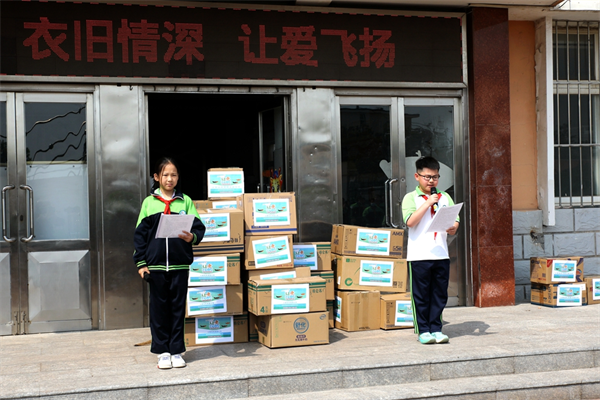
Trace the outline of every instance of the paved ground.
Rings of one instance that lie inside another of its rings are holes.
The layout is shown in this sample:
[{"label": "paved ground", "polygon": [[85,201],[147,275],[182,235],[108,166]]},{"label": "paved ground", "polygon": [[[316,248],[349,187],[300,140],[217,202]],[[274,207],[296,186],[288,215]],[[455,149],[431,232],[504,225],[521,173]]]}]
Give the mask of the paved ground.
[{"label": "paved ground", "polygon": [[[451,336],[449,345],[420,345],[410,329],[387,331],[380,330],[350,333],[338,330],[330,330],[330,345],[276,349],[269,349],[257,343],[229,344],[189,348],[185,358],[189,365],[184,369],[161,370],[156,369],[156,356],[149,353],[149,346],[137,347],[133,345],[150,339],[148,328],[111,331],[94,331],[0,337],[0,398],[31,397],[119,389],[154,388],[213,381],[215,390],[219,390],[217,383],[245,381],[247,393],[256,396],[272,394],[275,387],[277,379],[292,375],[318,373],[323,382],[310,382],[317,390],[328,383],[328,377],[335,378],[333,372],[386,367],[407,367],[421,365],[425,362],[458,365],[467,368],[469,361],[504,358],[513,360],[509,367],[527,373],[528,357],[546,353],[547,370],[582,368],[578,365],[562,365],[560,354],[568,351],[580,353],[584,358],[579,358],[593,367],[600,368],[600,305],[555,309],[526,304],[516,306],[489,308],[459,307],[446,309],[444,332]],[[516,373],[508,371],[498,373]]]}]

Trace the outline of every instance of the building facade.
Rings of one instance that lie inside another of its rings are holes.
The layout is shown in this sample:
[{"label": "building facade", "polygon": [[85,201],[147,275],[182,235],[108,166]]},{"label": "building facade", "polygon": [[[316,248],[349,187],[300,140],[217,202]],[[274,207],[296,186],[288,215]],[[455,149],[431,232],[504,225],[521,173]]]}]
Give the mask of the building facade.
[{"label": "building facade", "polygon": [[[450,243],[451,263],[450,305],[507,306],[527,297],[524,264],[533,251],[586,256],[586,268],[598,259],[600,244],[597,221],[599,197],[598,102],[598,11],[562,10],[547,1],[521,1],[492,6],[471,7],[463,1],[419,3],[419,8],[407,1],[359,2],[305,1],[269,3],[189,2],[5,2],[1,6],[0,123],[3,240],[0,244],[0,334],[141,327],[146,319],[146,289],[131,260],[133,231],[141,202],[149,190],[153,163],[164,154],[180,161],[182,191],[197,200],[206,198],[206,169],[213,167],[244,167],[246,192],[270,191],[272,175],[282,176],[282,190],[296,192],[299,224],[297,241],[329,241],[332,223],[402,227],[401,203],[404,194],[414,188],[414,161],[421,155],[434,155],[442,164],[439,187],[464,204],[459,235]],[[567,237],[580,244],[580,230],[595,250],[567,247]],[[574,76],[570,46],[576,40],[578,71]],[[563,226],[562,215],[571,212],[573,233]],[[574,35],[569,20],[577,22]]]}]

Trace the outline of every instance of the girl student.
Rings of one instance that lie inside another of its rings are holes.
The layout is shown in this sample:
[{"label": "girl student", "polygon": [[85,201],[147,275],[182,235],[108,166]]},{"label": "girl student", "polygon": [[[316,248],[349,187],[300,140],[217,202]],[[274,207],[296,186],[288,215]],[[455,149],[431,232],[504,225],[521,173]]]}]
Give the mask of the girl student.
[{"label": "girl student", "polygon": [[[151,352],[158,355],[158,369],[184,368],[186,364],[181,355],[185,351],[184,336],[184,325],[189,269],[193,261],[192,245],[200,244],[205,232],[205,227],[201,221],[192,200],[176,188],[179,178],[178,169],[173,159],[162,158],[154,169],[152,193],[143,201],[134,235],[134,252],[133,259],[137,266],[139,275],[149,282],[150,294],[149,314],[152,339]],[[156,238],[157,231],[161,214],[190,214],[195,216],[190,233],[184,230],[175,238]]]}]

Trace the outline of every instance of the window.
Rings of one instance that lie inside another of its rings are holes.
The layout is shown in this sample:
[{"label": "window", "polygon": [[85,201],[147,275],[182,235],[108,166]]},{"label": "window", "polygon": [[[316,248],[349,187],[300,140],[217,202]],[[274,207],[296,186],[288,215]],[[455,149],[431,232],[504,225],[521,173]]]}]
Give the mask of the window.
[{"label": "window", "polygon": [[600,108],[600,98],[599,57],[600,51],[598,22],[565,21],[553,21],[554,144],[555,186],[555,198],[558,207],[576,207],[600,205],[600,135],[599,130]]}]

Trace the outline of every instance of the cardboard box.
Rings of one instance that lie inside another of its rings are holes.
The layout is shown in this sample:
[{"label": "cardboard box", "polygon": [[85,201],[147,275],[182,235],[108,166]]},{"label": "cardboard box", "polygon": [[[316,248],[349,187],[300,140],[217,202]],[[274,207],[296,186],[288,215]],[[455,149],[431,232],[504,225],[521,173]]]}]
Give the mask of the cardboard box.
[{"label": "cardboard box", "polygon": [[595,276],[585,276],[584,281],[586,284],[586,288],[587,294],[588,304],[600,304],[600,275]]},{"label": "cardboard box", "polygon": [[257,326],[258,322],[258,317],[251,313],[248,313],[249,318],[249,322],[248,331],[249,331],[248,336],[250,342],[257,342],[258,340],[258,330]]},{"label": "cardboard box", "polygon": [[222,198],[224,199],[212,200],[197,200],[193,201],[194,204],[198,212],[202,210],[212,209],[235,208],[237,208],[238,204],[237,198]]},{"label": "cardboard box", "polygon": [[[243,218],[243,211],[236,209],[210,209],[199,211],[200,218],[207,228],[205,235],[201,243],[193,247],[194,256],[198,256],[222,253],[240,253],[244,251]],[[218,240],[226,234],[225,230],[227,226],[227,217],[229,220],[229,239],[223,240]]]},{"label": "cardboard box", "polygon": [[329,344],[329,321],[328,311],[320,312],[296,314],[272,315],[258,317],[258,341],[269,348],[290,347],[323,344]]},{"label": "cardboard box", "polygon": [[584,270],[584,262],[583,257],[549,258],[532,257],[530,260],[530,278],[531,282],[544,284],[561,283],[570,283],[583,282]]},{"label": "cardboard box", "polygon": [[247,270],[256,269],[270,269],[293,268],[293,250],[292,252],[293,239],[293,235],[282,235],[278,236],[245,236],[245,258],[244,265]]},{"label": "cardboard box", "polygon": [[326,281],[326,287],[325,291],[326,295],[326,300],[335,300],[334,276],[334,271],[310,271],[311,276],[316,276],[320,277]]},{"label": "cardboard box", "polygon": [[329,314],[329,328],[332,329],[335,327],[335,318],[334,320],[335,309],[334,305],[335,301],[333,300],[327,300],[327,310]]},{"label": "cardboard box", "polygon": [[322,278],[316,277],[274,280],[252,280],[248,281],[248,311],[256,315],[265,315],[289,313],[310,312],[326,311],[326,300],[325,296],[326,282]]},{"label": "cardboard box", "polygon": [[311,270],[307,267],[298,267],[300,268],[271,269],[263,270],[265,269],[251,270],[246,271],[248,275],[248,280],[257,280],[280,279],[289,279],[305,277],[311,277]]},{"label": "cardboard box", "polygon": [[305,266],[310,267],[311,270],[318,270],[320,271],[332,269],[331,262],[331,242],[307,242],[303,243],[293,243],[294,251],[294,264],[296,267]]},{"label": "cardboard box", "polygon": [[385,330],[394,329],[410,328],[414,327],[411,293],[402,293],[400,294],[392,294],[380,295],[380,328]]},{"label": "cardboard box", "polygon": [[238,197],[238,208],[244,209],[245,231],[245,235],[292,235],[297,233],[296,201],[294,192],[286,193],[258,193],[248,194]]},{"label": "cardboard box", "polygon": [[559,284],[547,284],[531,283],[531,303],[551,307],[580,306],[587,305],[587,292],[585,283]]},{"label": "cardboard box", "polygon": [[185,318],[194,317],[217,316],[222,315],[238,315],[243,314],[244,310],[243,303],[243,284],[238,285],[203,286],[199,287],[188,287]]},{"label": "cardboard box", "polygon": [[245,313],[241,315],[229,315],[206,317],[186,318],[184,329],[184,339],[186,347],[188,347],[226,343],[241,343],[248,342],[248,322],[249,314]]},{"label": "cardboard box", "polygon": [[375,290],[384,292],[401,293],[407,291],[408,271],[406,259],[374,258],[335,255],[333,262],[334,266],[337,289],[346,290]]},{"label": "cardboard box", "polygon": [[244,194],[244,174],[242,168],[233,167],[229,168],[211,168],[207,170],[207,191],[209,199],[217,199],[237,197]]},{"label": "cardboard box", "polygon": [[395,229],[371,228],[348,225],[333,225],[332,229],[331,252],[337,254],[364,257],[377,257],[406,258],[406,251],[404,243],[405,232],[401,229]]},{"label": "cardboard box", "polygon": [[240,273],[240,263],[241,265],[240,253],[231,253],[229,254],[213,254],[205,256],[194,257],[194,262],[190,265],[190,269],[188,282],[188,286],[210,286],[227,284],[228,285],[241,284]]},{"label": "cardboard box", "polygon": [[335,327],[349,332],[356,331],[374,330],[380,328],[380,293],[377,291],[336,291],[336,306]]}]

